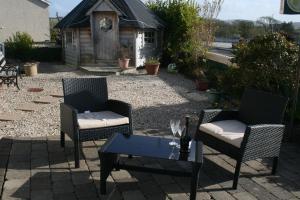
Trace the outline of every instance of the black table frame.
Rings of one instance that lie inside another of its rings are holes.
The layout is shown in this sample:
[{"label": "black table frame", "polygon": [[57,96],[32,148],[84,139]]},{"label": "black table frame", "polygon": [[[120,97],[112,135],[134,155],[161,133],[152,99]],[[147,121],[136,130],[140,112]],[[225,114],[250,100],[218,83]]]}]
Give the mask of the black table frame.
[{"label": "black table frame", "polygon": [[[101,150],[99,150],[100,166],[100,190],[101,194],[105,195],[106,193],[106,181],[108,177],[113,169],[118,170],[122,169],[143,172],[144,172],[167,175],[185,177],[191,177],[190,198],[190,200],[195,200],[196,198],[198,183],[199,176],[201,167],[202,167],[203,159],[199,162],[183,161],[184,162],[190,162],[192,165],[192,171],[190,172],[162,169],[153,168],[141,166],[128,165],[124,163],[121,163],[119,159],[120,158],[119,154],[106,152],[101,152]],[[201,143],[197,141],[196,142],[196,149],[200,148],[198,143]],[[131,158],[131,155],[127,155],[130,156]],[[139,156],[142,157],[144,156]]]}]

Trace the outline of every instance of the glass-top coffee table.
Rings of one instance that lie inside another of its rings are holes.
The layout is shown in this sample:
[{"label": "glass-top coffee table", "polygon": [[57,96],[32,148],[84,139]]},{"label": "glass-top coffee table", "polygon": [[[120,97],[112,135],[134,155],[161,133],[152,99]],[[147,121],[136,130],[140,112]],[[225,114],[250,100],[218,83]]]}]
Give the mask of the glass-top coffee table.
[{"label": "glass-top coffee table", "polygon": [[[203,144],[199,141],[192,141],[190,151],[189,153],[182,154],[177,147],[168,145],[171,139],[169,139],[158,137],[135,135],[114,134],[101,148],[99,151],[100,163],[101,168],[100,171],[100,186],[101,194],[106,194],[106,180],[113,169],[121,169],[154,173],[176,176],[186,176],[191,177],[190,199],[194,200],[196,197],[196,193],[198,182],[199,172],[203,162],[203,150],[202,152]],[[135,166],[127,164],[124,162],[120,162],[119,158],[119,154],[131,156],[135,156],[149,158],[161,159],[178,161],[189,162],[192,164],[192,172],[181,171],[172,169],[163,169],[151,168],[144,166]],[[175,141],[179,144],[179,139]]]}]

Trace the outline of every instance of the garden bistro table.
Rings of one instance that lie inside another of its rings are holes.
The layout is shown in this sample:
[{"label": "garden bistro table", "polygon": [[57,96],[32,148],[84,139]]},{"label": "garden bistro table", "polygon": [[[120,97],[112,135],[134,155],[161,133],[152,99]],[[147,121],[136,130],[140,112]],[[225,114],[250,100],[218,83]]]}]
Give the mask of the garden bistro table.
[{"label": "garden bistro table", "polygon": [[[198,182],[199,172],[203,162],[203,146],[201,142],[193,140],[191,144],[190,153],[186,154],[181,154],[178,148],[169,145],[169,142],[173,139],[168,139],[160,137],[156,137],[136,135],[125,135],[117,133],[107,140],[107,142],[99,149],[100,165],[101,166],[100,173],[100,186],[101,194],[106,194],[106,180],[113,169],[119,170],[121,169],[146,172],[176,176],[186,176],[191,177],[190,198],[192,200],[196,199],[196,194]],[[120,154],[125,155],[132,156],[134,160],[134,156],[168,160],[180,161],[185,162],[190,162],[192,166],[192,171],[190,172],[171,169],[160,169],[126,164],[126,161],[118,159]],[[179,139],[175,141],[179,144]]]}]

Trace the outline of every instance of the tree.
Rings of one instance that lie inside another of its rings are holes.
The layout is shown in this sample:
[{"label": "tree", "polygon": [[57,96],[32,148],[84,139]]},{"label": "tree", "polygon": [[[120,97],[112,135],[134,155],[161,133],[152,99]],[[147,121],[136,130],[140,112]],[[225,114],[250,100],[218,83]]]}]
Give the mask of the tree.
[{"label": "tree", "polygon": [[215,23],[213,19],[217,16],[220,10],[223,0],[210,0],[212,1],[205,0],[203,4],[201,5],[192,0],[157,0],[148,2],[147,6],[158,15],[161,19],[165,21],[166,25],[164,37],[164,43],[162,64],[168,64],[171,62],[175,62],[180,68],[181,72],[191,72],[191,67],[198,66],[199,60],[203,58],[209,46],[213,42],[215,29]]},{"label": "tree", "polygon": [[260,17],[257,21],[256,23],[264,28],[265,32],[267,33],[271,33],[276,32],[276,29],[277,25],[281,22],[277,20],[272,17],[268,16],[264,16],[266,17]]},{"label": "tree", "polygon": [[206,46],[209,47],[214,40],[215,35],[217,28],[215,19],[216,19],[219,14],[221,10],[221,7],[224,1],[225,0],[204,0],[203,4],[200,7],[200,16],[205,19],[202,25],[201,30],[198,34],[202,36],[201,40],[207,41],[206,42]]},{"label": "tree", "polygon": [[244,38],[248,38],[246,39],[253,37],[253,35],[254,23],[251,21],[242,20],[238,20],[236,21],[237,25],[237,28],[240,36]]},{"label": "tree", "polygon": [[296,40],[296,34],[297,34],[292,22],[284,22],[280,24],[279,30],[287,35],[292,38],[295,38]]}]

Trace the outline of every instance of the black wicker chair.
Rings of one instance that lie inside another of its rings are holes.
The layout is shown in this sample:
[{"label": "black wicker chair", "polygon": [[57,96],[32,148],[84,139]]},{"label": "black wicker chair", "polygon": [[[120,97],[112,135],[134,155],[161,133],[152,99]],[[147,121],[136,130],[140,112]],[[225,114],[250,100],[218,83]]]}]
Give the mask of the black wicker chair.
[{"label": "black wicker chair", "polygon": [[60,107],[61,113],[61,146],[65,147],[65,134],[68,134],[73,141],[75,150],[74,154],[75,160],[75,166],[76,168],[80,167],[79,163],[80,157],[81,142],[100,139],[104,139],[109,137],[114,133],[118,132],[126,134],[132,134],[132,110],[131,105],[117,100],[108,100],[108,95],[106,78],[82,78],[78,79],[72,78],[70,79],[63,79],[64,104],[63,102]]},{"label": "black wicker chair", "polygon": [[260,158],[273,158],[273,163],[272,174],[276,173],[281,143],[283,136],[285,127],[282,123],[288,99],[284,97],[270,94],[265,92],[258,91],[251,89],[247,89],[243,95],[239,111],[224,111],[216,109],[214,110],[203,110],[200,116],[199,122],[195,137],[197,140],[201,140],[204,144],[213,148],[231,157],[237,161],[234,177],[233,188],[237,188],[238,181],[241,165],[243,162]]}]

